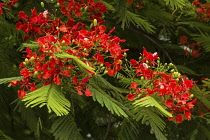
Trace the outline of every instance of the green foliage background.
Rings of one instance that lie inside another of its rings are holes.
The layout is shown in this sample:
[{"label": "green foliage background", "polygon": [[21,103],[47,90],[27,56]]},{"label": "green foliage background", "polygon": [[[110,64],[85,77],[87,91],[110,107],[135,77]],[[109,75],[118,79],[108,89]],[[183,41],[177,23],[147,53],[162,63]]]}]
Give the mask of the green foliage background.
[{"label": "green foliage background", "polygon": [[[36,91],[32,92],[22,101],[17,98],[17,88],[8,88],[8,81],[18,79],[19,71],[18,65],[23,60],[22,55],[25,53],[21,51],[24,33],[15,29],[15,24],[18,20],[17,15],[19,11],[24,11],[29,14],[31,9],[36,7],[40,13],[45,10],[40,4],[41,0],[19,0],[13,10],[3,8],[4,15],[0,16],[0,101],[0,106],[1,110],[0,117],[0,139],[5,140],[36,140],[50,140],[54,139],[65,140],[81,140],[79,139],[108,140],[116,139],[123,140],[167,140],[203,140],[210,139],[210,119],[208,113],[201,116],[197,116],[196,111],[191,121],[186,121],[180,124],[169,122],[165,116],[169,116],[163,107],[153,98],[141,99],[147,101],[142,104],[135,102],[128,102],[123,93],[127,91],[124,89],[130,86],[131,80],[120,73],[116,74],[116,79],[118,79],[122,88],[114,84],[113,80],[106,77],[96,76],[91,79],[89,87],[93,93],[93,97],[78,96],[74,90],[66,91],[62,91],[55,85],[52,86],[50,97],[40,96],[38,93],[47,94],[49,87],[43,87]],[[142,46],[146,47],[148,51],[154,52],[158,52],[162,63],[173,63],[180,72],[195,80],[198,80],[203,77],[210,78],[210,34],[210,25],[208,21],[197,18],[196,7],[191,4],[193,0],[139,0],[133,1],[132,5],[128,5],[127,0],[104,0],[103,2],[109,10],[105,16],[105,24],[109,30],[116,26],[114,34],[127,41],[121,44],[123,48],[129,48],[128,59],[138,59],[139,55],[142,51]],[[200,54],[196,57],[186,56],[184,50],[179,42],[180,36],[187,36],[190,43],[201,42],[201,47]],[[210,85],[207,85],[207,90],[200,91],[198,82],[198,86],[193,90],[194,96],[198,98],[206,107],[210,109],[209,89]],[[44,0],[45,8],[52,12],[56,9],[56,1]],[[142,7],[136,7],[143,2]],[[4,0],[0,2],[5,2],[8,0]],[[200,1],[205,3],[206,1]]]}]

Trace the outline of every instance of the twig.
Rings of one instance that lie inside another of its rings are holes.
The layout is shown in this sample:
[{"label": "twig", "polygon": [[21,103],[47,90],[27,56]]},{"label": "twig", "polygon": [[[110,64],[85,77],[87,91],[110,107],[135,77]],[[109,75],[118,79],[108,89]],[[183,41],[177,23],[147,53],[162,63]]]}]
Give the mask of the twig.
[{"label": "twig", "polygon": [[112,114],[110,111],[109,118],[107,128],[107,130],[105,135],[103,139],[103,140],[107,140],[106,139],[109,133],[111,124]]}]

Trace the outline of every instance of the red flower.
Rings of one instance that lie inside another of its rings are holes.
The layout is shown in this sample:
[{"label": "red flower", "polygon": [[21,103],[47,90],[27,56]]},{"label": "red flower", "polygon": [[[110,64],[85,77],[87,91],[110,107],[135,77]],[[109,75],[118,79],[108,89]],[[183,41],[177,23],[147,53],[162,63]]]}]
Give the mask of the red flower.
[{"label": "red flower", "polygon": [[88,96],[92,96],[92,91],[91,93],[90,89],[86,89],[85,91],[85,95]]},{"label": "red flower", "polygon": [[176,115],[176,120],[175,118],[176,123],[181,123],[183,120],[183,115],[179,114]]},{"label": "red flower", "polygon": [[20,22],[16,23],[16,28],[17,30],[21,30],[23,26],[24,25]]},{"label": "red flower", "polygon": [[22,90],[18,90],[18,97],[21,99],[23,99],[27,93],[26,91]]},{"label": "red flower", "polygon": [[31,73],[29,72],[27,68],[24,68],[20,70],[20,75],[23,75],[24,77],[25,78],[30,77]]},{"label": "red flower", "polygon": [[19,83],[21,82],[19,81],[10,81],[10,84],[13,86],[15,86]]},{"label": "red flower", "polygon": [[137,94],[129,94],[128,93],[127,98],[129,101],[133,101],[135,99],[135,95]]},{"label": "red flower", "polygon": [[18,15],[19,19],[25,19],[29,17],[26,15],[24,11],[20,11]]},{"label": "red flower", "polygon": [[187,120],[191,120],[191,112],[186,111],[185,114],[185,116]]},{"label": "red flower", "polygon": [[0,8],[2,8],[5,4],[6,3],[0,3]]},{"label": "red flower", "polygon": [[204,10],[201,8],[197,8],[196,11],[198,13],[202,13]]},{"label": "red flower", "polygon": [[2,15],[3,14],[2,9],[1,7],[0,9],[0,15]]},{"label": "red flower", "polygon": [[173,105],[173,99],[168,99],[167,101],[166,99],[165,105],[168,107],[172,107]]},{"label": "red flower", "polygon": [[187,38],[186,36],[181,36],[180,39],[180,43],[183,44],[188,43]]},{"label": "red flower", "polygon": [[132,82],[131,87],[130,85],[130,89],[136,89],[136,88],[138,85],[138,83]]},{"label": "red flower", "polygon": [[196,6],[202,3],[199,2],[199,0],[196,0],[191,3]]}]

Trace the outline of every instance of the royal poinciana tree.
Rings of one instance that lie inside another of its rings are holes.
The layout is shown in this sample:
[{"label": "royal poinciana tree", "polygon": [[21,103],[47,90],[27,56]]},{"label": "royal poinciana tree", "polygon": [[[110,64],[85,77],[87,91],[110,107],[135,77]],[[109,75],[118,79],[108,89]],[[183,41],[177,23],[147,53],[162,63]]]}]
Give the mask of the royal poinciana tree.
[{"label": "royal poinciana tree", "polygon": [[78,140],[82,139],[105,140],[117,139],[122,140],[151,140],[155,139],[162,140],[203,140],[210,139],[209,122],[210,101],[209,96],[210,82],[209,78],[210,70],[210,39],[209,35],[210,0],[152,0],[116,0],[112,1],[74,0],[46,0],[42,1],[22,0],[2,0],[0,4],[0,64],[0,85],[0,104],[1,108],[0,121],[0,138],[5,140],[18,139],[39,139]]}]

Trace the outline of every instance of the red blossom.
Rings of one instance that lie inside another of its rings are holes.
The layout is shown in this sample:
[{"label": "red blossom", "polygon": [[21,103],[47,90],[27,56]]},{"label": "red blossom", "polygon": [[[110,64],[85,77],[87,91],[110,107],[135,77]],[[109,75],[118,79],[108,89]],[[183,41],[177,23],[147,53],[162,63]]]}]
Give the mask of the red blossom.
[{"label": "red blossom", "polygon": [[20,11],[18,15],[19,19],[27,19],[28,17],[25,13],[24,11]]},{"label": "red blossom", "polygon": [[27,93],[26,91],[22,90],[18,90],[18,97],[21,99],[23,99]]},{"label": "red blossom", "polygon": [[135,95],[137,94],[129,94],[128,93],[127,98],[129,101],[133,101],[135,99]]},{"label": "red blossom", "polygon": [[175,122],[177,123],[181,123],[182,122],[184,118],[183,119],[183,115],[179,114],[177,114],[176,117]]}]

